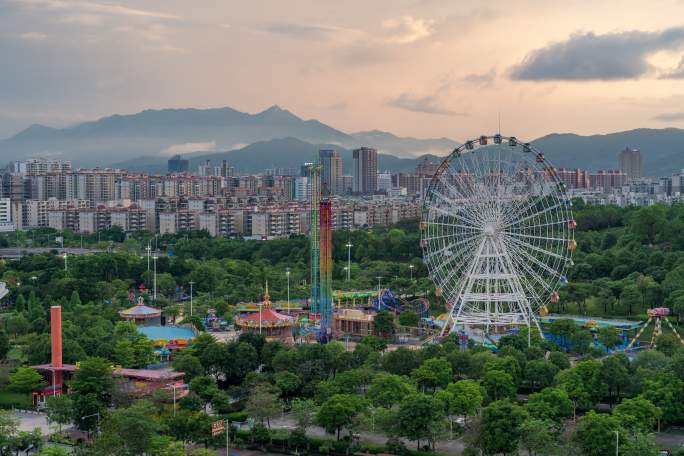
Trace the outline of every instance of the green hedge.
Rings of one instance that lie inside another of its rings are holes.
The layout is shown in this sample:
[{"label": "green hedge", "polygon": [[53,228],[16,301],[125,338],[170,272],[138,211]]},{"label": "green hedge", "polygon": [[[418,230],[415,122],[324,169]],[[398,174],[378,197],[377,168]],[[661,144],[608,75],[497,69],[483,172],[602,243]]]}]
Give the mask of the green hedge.
[{"label": "green hedge", "polygon": [[30,395],[18,393],[8,392],[0,392],[0,409],[10,409],[14,408],[25,409],[33,409],[32,397]]}]

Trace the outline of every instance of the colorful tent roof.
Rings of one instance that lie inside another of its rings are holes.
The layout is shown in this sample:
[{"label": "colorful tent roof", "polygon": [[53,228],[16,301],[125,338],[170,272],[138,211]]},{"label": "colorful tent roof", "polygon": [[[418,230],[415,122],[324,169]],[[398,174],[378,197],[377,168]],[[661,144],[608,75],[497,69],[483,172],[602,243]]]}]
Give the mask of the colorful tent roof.
[{"label": "colorful tent roof", "polygon": [[144,304],[144,301],[141,296],[138,301],[137,305],[119,312],[120,316],[125,319],[149,318],[153,318],[161,316],[162,310],[148,306]]}]

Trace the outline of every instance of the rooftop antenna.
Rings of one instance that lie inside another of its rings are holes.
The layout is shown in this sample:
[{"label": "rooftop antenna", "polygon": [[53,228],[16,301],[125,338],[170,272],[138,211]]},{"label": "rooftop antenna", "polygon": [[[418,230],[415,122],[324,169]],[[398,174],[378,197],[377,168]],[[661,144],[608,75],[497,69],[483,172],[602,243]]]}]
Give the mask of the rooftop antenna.
[{"label": "rooftop antenna", "polygon": [[500,110],[498,113],[498,134],[501,135],[501,121]]}]

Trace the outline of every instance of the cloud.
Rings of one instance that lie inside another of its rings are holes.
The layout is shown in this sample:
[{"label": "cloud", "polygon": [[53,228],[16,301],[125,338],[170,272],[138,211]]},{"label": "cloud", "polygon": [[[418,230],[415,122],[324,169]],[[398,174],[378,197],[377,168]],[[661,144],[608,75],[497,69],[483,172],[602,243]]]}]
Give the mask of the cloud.
[{"label": "cloud", "polygon": [[673,71],[669,72],[667,72],[660,77],[663,79],[684,79],[684,58],[683,56],[677,67]]},{"label": "cloud", "polygon": [[217,150],[217,145],[216,141],[209,141],[207,142],[198,142],[190,143],[174,144],[169,146],[161,151],[161,155],[170,155],[186,153],[214,151]]},{"label": "cloud", "polygon": [[654,116],[653,119],[654,120],[662,122],[671,122],[684,121],[684,112],[672,112],[670,113],[664,113]]},{"label": "cloud", "polygon": [[43,41],[47,39],[47,35],[45,33],[35,32],[27,32],[20,35],[20,39],[27,41]]},{"label": "cloud", "polygon": [[330,40],[335,38],[344,33],[353,33],[354,31],[346,29],[335,27],[316,25],[285,22],[272,22],[262,27],[262,30],[274,34],[282,35],[297,39],[308,40]]},{"label": "cloud", "polygon": [[488,72],[482,73],[472,73],[465,76],[461,79],[465,82],[481,86],[487,86],[491,85],[495,78],[497,73],[496,68],[492,67]]},{"label": "cloud", "polygon": [[182,18],[180,16],[163,12],[139,9],[128,7],[122,5],[74,0],[15,0],[15,2],[22,5],[59,10],[67,12],[86,13],[94,13],[106,15],[122,16],[155,19],[177,20]]},{"label": "cloud", "polygon": [[465,116],[468,114],[451,110],[440,105],[437,95],[419,96],[404,92],[397,97],[387,102],[388,107],[389,106],[414,112],[430,114],[450,116]]},{"label": "cloud", "polygon": [[648,57],[658,51],[679,49],[684,43],[684,27],[674,27],[657,32],[632,31],[599,35],[591,32],[574,34],[566,41],[553,43],[532,52],[526,56],[522,62],[511,69],[511,79],[518,80],[542,81],[547,80],[604,80],[637,79],[655,70],[648,61]]},{"label": "cloud", "polygon": [[404,44],[409,44],[428,37],[434,33],[434,20],[418,18],[407,15],[402,17],[387,19],[381,23],[383,30],[384,40],[389,43]]}]

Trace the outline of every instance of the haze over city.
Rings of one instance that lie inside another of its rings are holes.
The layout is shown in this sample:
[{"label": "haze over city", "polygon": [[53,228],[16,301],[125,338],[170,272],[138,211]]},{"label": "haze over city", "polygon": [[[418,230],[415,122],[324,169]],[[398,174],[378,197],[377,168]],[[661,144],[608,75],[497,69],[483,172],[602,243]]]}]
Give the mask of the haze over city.
[{"label": "haze over city", "polygon": [[684,122],[684,23],[684,3],[676,0],[659,2],[657,7],[645,8],[641,1],[578,2],[397,0],[326,2],[312,0],[231,2],[138,1],[102,2],[86,0],[3,0],[0,4],[0,56],[4,65],[0,77],[0,137],[9,137],[33,123],[61,127],[117,113],[134,113],[148,108],[229,106],[247,112],[259,112],[276,103],[306,118],[314,118],[348,132],[380,128],[403,136],[467,138],[496,129],[500,112],[502,129],[531,139],[551,132],[604,133],[642,127],[680,127]]}]

